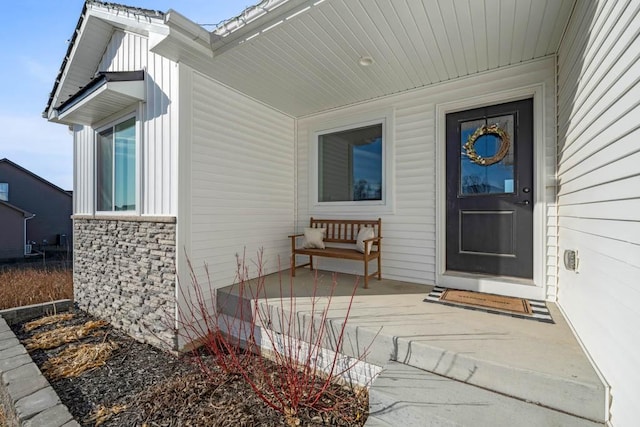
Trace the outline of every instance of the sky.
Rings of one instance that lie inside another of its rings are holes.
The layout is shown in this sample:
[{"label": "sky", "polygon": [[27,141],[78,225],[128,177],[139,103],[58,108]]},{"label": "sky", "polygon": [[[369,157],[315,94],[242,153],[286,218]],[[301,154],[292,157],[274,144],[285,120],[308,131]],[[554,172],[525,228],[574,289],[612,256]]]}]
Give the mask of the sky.
[{"label": "sky", "polygon": [[[3,1],[3,9],[0,18],[0,130],[0,159],[6,158],[66,190],[71,190],[73,185],[72,164],[73,154],[72,150],[73,140],[67,126],[47,122],[42,116],[55,79],[83,7],[84,0],[20,0],[16,1]],[[198,24],[215,24],[237,15],[246,8],[260,2],[257,0],[114,0],[113,2],[166,12],[172,8]],[[214,26],[207,25],[206,29],[211,30]]]}]

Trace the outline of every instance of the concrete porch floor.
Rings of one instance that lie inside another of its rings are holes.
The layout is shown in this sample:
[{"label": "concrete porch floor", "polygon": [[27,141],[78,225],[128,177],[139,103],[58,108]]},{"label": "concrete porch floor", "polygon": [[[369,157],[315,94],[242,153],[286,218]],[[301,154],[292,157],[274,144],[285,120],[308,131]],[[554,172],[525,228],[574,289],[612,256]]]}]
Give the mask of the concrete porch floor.
[{"label": "concrete porch floor", "polygon": [[[366,361],[383,368],[391,360],[442,376],[504,395],[600,423],[606,420],[607,391],[555,303],[547,303],[554,320],[553,324],[423,302],[432,287],[384,279],[370,281],[369,289],[364,289],[360,280],[355,294],[348,322],[344,353],[354,356],[364,347],[371,345]],[[293,288],[296,313],[307,314],[311,313],[310,298],[314,288],[314,274],[307,269],[297,269],[295,278],[291,278],[288,271],[265,276],[265,292],[269,305],[280,305],[280,295],[288,296]],[[352,290],[358,278],[348,274],[337,274],[337,284],[331,304],[329,318],[338,321],[344,318]],[[317,294],[319,301],[325,301],[334,276],[331,272],[317,271]],[[220,289],[219,300],[226,294],[238,295],[236,286]],[[284,303],[285,310],[290,303],[287,299]]]}]

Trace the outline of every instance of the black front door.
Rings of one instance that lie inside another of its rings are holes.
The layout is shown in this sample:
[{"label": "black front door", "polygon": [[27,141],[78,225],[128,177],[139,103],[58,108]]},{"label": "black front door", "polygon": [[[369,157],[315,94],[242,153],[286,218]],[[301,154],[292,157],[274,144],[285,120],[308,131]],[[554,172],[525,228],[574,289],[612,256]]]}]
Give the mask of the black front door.
[{"label": "black front door", "polygon": [[534,199],[533,176],[533,99],[519,101],[448,114],[446,118],[446,271],[453,271],[525,278],[533,279],[533,215]]}]

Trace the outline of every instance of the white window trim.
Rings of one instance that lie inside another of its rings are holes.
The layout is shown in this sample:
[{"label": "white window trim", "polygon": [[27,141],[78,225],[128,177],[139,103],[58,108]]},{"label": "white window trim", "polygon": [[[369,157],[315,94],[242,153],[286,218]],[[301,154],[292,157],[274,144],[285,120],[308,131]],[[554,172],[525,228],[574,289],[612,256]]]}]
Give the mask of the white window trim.
[{"label": "white window trim", "polygon": [[[141,199],[140,194],[141,182],[141,152],[142,132],[140,108],[134,110],[116,117],[112,116],[106,119],[94,128],[93,149],[93,182],[92,186],[93,196],[93,208],[95,216],[125,216],[140,215],[141,211],[140,203]],[[135,120],[136,144],[135,148],[136,160],[135,183],[135,210],[125,211],[101,211],[97,209],[97,203],[98,193],[97,189],[98,153],[97,146],[99,133],[103,131],[127,120],[133,117]]]},{"label": "white window trim", "polygon": [[[309,210],[310,214],[361,215],[365,214],[369,216],[394,212],[394,178],[393,167],[394,163],[393,118],[393,109],[388,109],[363,115],[318,123],[312,127],[309,133],[309,143],[308,147],[309,153],[308,175],[309,189]],[[320,135],[364,127],[382,124],[383,146],[382,177],[382,200],[366,201],[319,202],[318,185],[319,162],[318,153],[318,140]]]}]

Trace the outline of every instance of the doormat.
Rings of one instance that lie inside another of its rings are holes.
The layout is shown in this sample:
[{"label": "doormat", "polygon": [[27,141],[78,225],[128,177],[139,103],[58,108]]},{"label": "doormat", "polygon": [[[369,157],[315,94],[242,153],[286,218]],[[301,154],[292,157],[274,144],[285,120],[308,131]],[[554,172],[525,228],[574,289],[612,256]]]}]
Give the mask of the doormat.
[{"label": "doormat", "polygon": [[424,301],[473,310],[519,318],[539,321],[549,323],[555,323],[544,301],[510,297],[484,293],[446,288],[435,286]]}]

